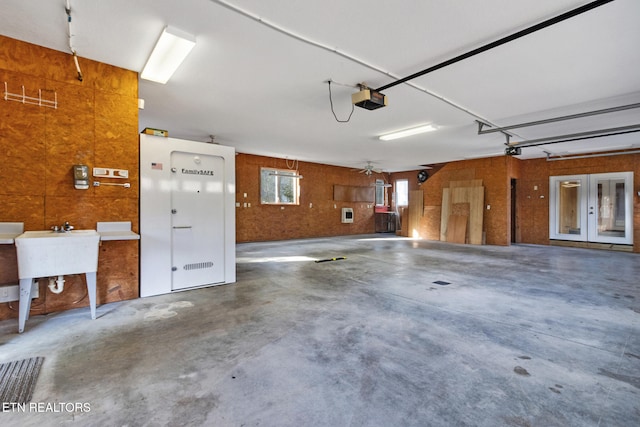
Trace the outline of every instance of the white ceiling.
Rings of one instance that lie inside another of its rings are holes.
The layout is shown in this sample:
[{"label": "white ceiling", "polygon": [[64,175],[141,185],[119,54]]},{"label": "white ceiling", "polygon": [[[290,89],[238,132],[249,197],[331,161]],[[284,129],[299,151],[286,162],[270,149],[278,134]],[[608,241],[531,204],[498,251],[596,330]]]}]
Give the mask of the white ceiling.
[{"label": "white ceiling", "polygon": [[[211,134],[219,144],[234,146],[240,152],[352,167],[363,166],[368,160],[386,171],[419,170],[420,165],[502,154],[506,138],[500,134],[477,135],[476,116],[500,126],[640,102],[640,0],[617,0],[573,18],[411,81],[385,90],[390,105],[372,112],[357,107],[348,123],[338,123],[331,112],[327,80],[331,78],[334,109],[339,119],[346,119],[351,111],[351,95],[360,81],[374,89],[590,2],[571,0],[404,0],[299,1],[289,0],[181,0],[71,0],[72,44],[81,58],[87,58],[140,72],[165,24],[195,35],[198,44],[167,85],[140,80],[139,96],[145,100],[145,109],[140,111],[140,127],[166,128],[171,136],[206,142]],[[62,51],[69,51],[64,0],[3,0],[0,17],[0,34]],[[516,141],[640,123],[640,108],[627,111],[514,130]],[[544,157],[544,152],[571,153],[640,146],[640,132],[523,149],[521,158]],[[431,122],[439,128],[436,132],[388,142],[378,141],[379,134]]]}]

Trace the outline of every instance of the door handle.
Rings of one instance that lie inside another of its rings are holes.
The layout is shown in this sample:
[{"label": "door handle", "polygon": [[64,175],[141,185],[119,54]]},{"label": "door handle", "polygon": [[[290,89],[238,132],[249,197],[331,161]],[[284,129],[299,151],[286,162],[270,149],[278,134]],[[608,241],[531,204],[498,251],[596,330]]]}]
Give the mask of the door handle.
[{"label": "door handle", "polygon": [[191,226],[173,226],[173,229],[190,229],[193,227]]}]

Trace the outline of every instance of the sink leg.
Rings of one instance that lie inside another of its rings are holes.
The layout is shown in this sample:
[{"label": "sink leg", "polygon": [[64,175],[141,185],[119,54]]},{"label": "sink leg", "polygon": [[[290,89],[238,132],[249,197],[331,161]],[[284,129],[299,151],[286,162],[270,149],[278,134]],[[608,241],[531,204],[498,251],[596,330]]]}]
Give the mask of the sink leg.
[{"label": "sink leg", "polygon": [[84,275],[86,276],[86,280],[91,312],[91,318],[96,320],[96,272],[88,272]]},{"label": "sink leg", "polygon": [[29,315],[31,304],[31,292],[32,286],[34,282],[34,278],[25,278],[20,280],[19,311],[19,333],[23,333],[26,321],[29,317]]}]

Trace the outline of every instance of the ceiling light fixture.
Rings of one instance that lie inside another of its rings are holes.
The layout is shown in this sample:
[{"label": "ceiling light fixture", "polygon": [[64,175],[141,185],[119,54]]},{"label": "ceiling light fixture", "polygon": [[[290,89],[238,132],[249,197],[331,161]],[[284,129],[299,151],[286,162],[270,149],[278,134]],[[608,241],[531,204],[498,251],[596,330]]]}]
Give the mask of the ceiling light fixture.
[{"label": "ceiling light fixture", "polygon": [[148,80],[164,84],[168,81],[195,45],[195,37],[180,30],[168,26],[165,27],[152,52],[141,74],[142,79]]},{"label": "ceiling light fixture", "polygon": [[421,126],[417,127],[398,131],[380,136],[379,139],[385,141],[393,140],[418,134],[423,133],[429,132],[437,130],[435,126],[431,124]]}]

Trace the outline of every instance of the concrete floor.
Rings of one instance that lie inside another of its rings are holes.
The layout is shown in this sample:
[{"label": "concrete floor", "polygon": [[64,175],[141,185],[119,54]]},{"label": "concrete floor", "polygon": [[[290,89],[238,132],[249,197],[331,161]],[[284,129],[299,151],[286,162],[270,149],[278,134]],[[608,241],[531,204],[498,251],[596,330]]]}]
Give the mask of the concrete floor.
[{"label": "concrete floor", "polygon": [[[85,426],[453,426],[640,426],[640,257],[636,254],[542,246],[483,247],[398,239],[388,234],[237,245],[238,283],[100,306],[97,320],[91,322],[88,308],[31,318],[23,335],[17,335],[17,320],[0,321],[0,362],[36,356],[46,357],[33,398],[34,403],[89,403],[89,412],[0,413],[1,425],[44,426],[75,424]],[[312,260],[346,255],[346,260],[318,263]]]}]

